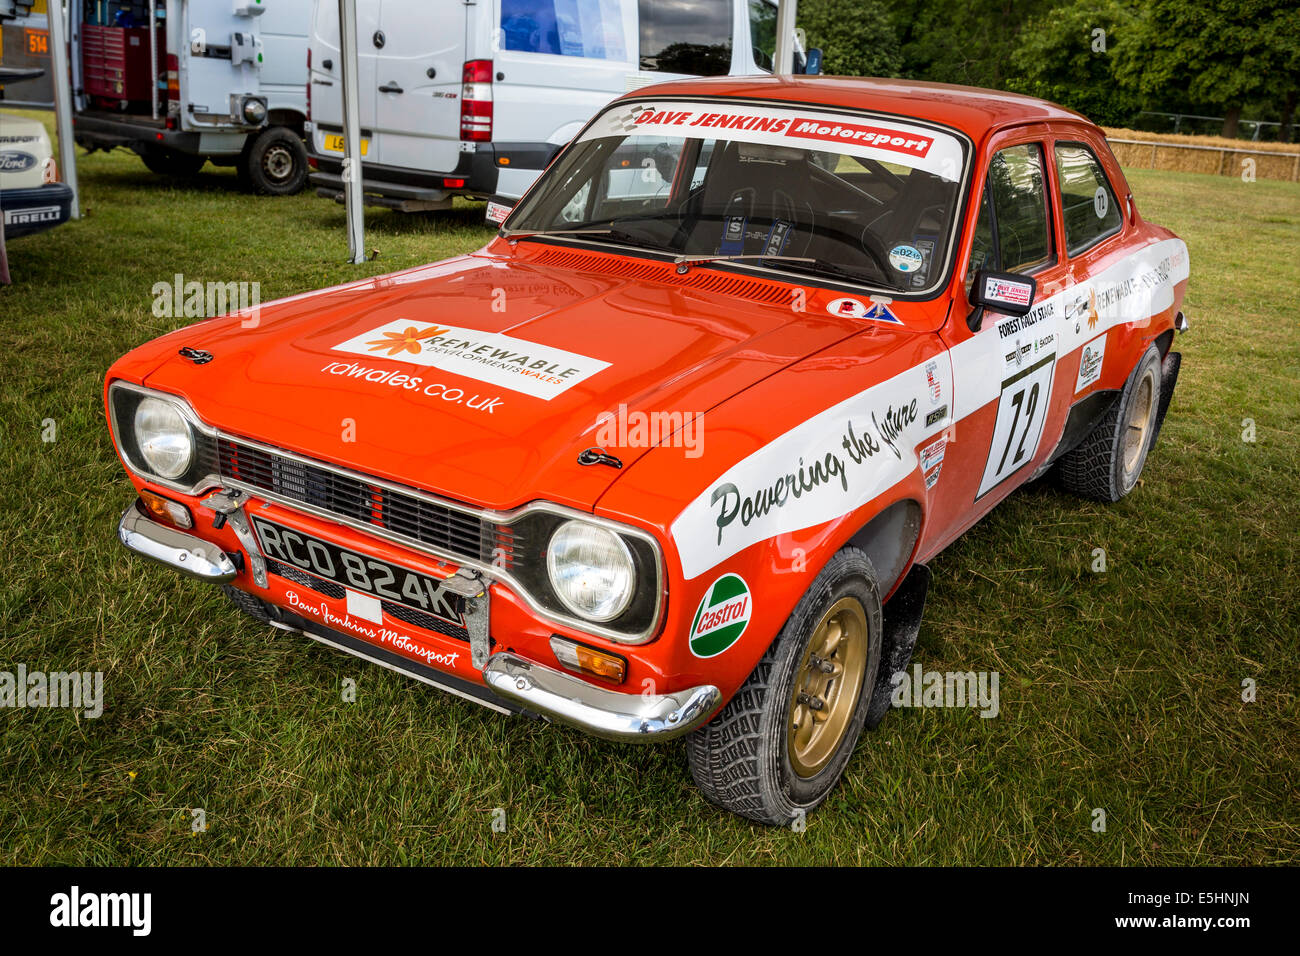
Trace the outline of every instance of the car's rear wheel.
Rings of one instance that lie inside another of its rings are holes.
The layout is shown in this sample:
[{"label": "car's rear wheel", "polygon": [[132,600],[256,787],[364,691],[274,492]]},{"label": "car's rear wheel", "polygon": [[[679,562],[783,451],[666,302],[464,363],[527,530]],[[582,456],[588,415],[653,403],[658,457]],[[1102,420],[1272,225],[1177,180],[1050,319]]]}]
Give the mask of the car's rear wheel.
[{"label": "car's rear wheel", "polygon": [[688,737],[688,758],[694,780],[709,801],[751,819],[772,825],[788,825],[821,804],[839,780],[862,731],[881,656],[882,613],[877,579],[868,557],[858,549],[846,548],[837,553],[814,581],[753,673],[718,716]]},{"label": "car's rear wheel", "polygon": [[178,177],[187,177],[196,174],[205,164],[207,157],[179,152],[175,150],[159,147],[148,149],[140,155],[145,166],[152,172],[159,175]]},{"label": "car's rear wheel", "polygon": [[1061,483],[1066,489],[1081,496],[1105,502],[1114,502],[1125,496],[1136,486],[1157,431],[1162,382],[1160,353],[1154,345],[1149,348],[1130,375],[1120,396],[1085,439],[1059,460],[1058,472]]}]

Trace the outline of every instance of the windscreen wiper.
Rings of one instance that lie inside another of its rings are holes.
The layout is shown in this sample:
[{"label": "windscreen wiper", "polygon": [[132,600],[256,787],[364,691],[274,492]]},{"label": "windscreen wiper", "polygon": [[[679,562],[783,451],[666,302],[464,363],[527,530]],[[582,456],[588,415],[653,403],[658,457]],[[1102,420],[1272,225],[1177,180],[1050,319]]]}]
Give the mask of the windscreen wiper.
[{"label": "windscreen wiper", "polygon": [[544,230],[500,230],[500,235],[507,240],[513,240],[538,237],[543,238],[555,236],[606,236],[615,241],[627,245],[661,251],[661,248],[637,236],[613,226],[600,226],[568,229]]},{"label": "windscreen wiper", "polygon": [[514,239],[538,237],[596,234],[609,234],[616,231],[606,227],[560,229],[550,230],[536,230],[518,229],[512,230],[500,229],[499,233],[501,237],[509,240]]},{"label": "windscreen wiper", "polygon": [[[709,262],[754,259],[763,259],[805,263],[811,266],[813,270],[824,272],[849,279],[858,283],[874,284],[870,280],[859,274],[846,269],[828,260],[812,257],[753,254],[714,254],[716,255],[679,256],[674,259],[679,274],[685,274],[689,269],[690,265]],[[886,281],[879,284],[898,291]]]},{"label": "windscreen wiper", "polygon": [[798,256],[754,254],[722,254],[688,255],[679,255],[673,259],[678,274],[687,274],[691,265],[707,263],[717,261],[731,261],[757,259],[804,262],[814,264],[818,262],[815,258]]}]

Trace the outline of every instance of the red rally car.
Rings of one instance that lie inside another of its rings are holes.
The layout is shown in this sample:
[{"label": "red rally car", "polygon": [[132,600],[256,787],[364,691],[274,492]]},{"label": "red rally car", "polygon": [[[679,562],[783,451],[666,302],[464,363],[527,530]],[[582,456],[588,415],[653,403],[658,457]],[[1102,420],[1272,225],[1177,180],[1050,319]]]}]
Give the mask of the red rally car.
[{"label": "red rally car", "polygon": [[1101,131],[1079,115],[1039,100],[988,91],[901,81],[789,77],[722,78],[661,84],[615,100],[567,146],[479,252],[302,296],[177,330],[131,352],[108,370],[105,400],[114,443],[139,496],[123,514],[119,535],[128,548],[224,588],[241,611],[502,711],[541,715],[614,740],[653,741],[686,734],[692,776],[709,800],[758,821],[783,825],[821,803],[842,773],[860,733],[885,716],[892,676],[909,665],[928,584],[927,562],[1024,482],[1055,468],[1065,489],[1110,502],[1133,490],[1174,392],[1188,259],[1183,241],[1142,217]]}]

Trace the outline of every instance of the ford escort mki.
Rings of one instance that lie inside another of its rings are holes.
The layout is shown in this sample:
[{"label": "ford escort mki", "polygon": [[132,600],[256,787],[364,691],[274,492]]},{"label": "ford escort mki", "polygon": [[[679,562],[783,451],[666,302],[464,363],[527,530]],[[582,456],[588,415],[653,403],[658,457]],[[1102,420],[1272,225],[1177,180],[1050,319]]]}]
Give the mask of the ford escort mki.
[{"label": "ford escort mki", "polygon": [[114,442],[137,493],[118,529],[126,547],[223,588],[241,611],[496,709],[550,718],[614,740],[651,742],[685,735],[693,778],[709,800],[758,821],[783,825],[820,804],[840,777],[861,733],[886,715],[893,676],[909,666],[934,557],[1018,487],[1051,470],[1066,490],[1107,502],[1132,492],[1161,427],[1180,368],[1173,342],[1189,270],[1185,243],[1143,217],[1100,130],[1081,116],[1037,99],[904,81],[759,77],[682,81],[640,90],[610,104],[568,145],[478,252],[301,296],[180,329],[134,350],[109,369],[104,397]]}]

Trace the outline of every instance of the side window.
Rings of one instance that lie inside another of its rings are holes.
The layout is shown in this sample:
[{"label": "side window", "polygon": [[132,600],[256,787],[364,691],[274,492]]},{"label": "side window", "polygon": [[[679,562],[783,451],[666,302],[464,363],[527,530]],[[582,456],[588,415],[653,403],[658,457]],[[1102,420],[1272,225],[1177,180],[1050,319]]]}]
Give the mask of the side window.
[{"label": "side window", "polygon": [[620,2],[616,0],[501,0],[501,43],[504,50],[620,61],[628,60]]},{"label": "side window", "polygon": [[975,272],[981,269],[1010,272],[1031,273],[1054,261],[1042,148],[1037,144],[1025,144],[1004,149],[995,155],[990,164],[972,244],[966,280],[968,292]]},{"label": "side window", "polygon": [[992,201],[999,267],[1002,271],[1028,273],[1048,263],[1052,254],[1042,149],[1038,144],[1026,144],[1008,148],[995,155],[990,165],[987,185]]},{"label": "side window", "polygon": [[777,8],[766,0],[749,0],[749,15],[751,39],[755,64],[758,68],[771,72],[773,68],[773,60],[776,42]]},{"label": "side window", "polygon": [[1122,212],[1102,167],[1092,150],[1085,145],[1074,143],[1058,143],[1055,149],[1056,161],[1061,191],[1061,201],[1067,252],[1072,257],[1079,255],[1103,239],[1118,232],[1122,224]]},{"label": "side window", "polygon": [[684,3],[679,0],[639,0],[640,44],[640,70],[645,71],[659,71],[704,76],[726,75],[730,72],[733,6],[728,2]]}]

